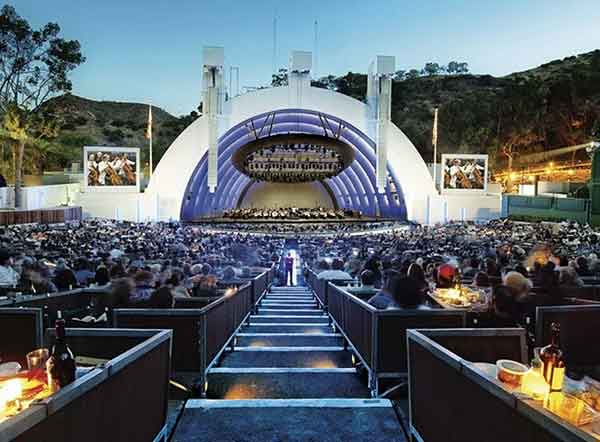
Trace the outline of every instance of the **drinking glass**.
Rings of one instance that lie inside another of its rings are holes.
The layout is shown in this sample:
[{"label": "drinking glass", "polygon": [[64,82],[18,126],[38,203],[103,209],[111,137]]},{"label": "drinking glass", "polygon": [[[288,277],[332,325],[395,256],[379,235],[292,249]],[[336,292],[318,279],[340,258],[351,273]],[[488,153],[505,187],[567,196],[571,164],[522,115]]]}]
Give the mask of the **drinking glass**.
[{"label": "drinking glass", "polygon": [[26,355],[28,368],[30,371],[38,369],[45,369],[45,364],[49,357],[49,353],[48,349],[42,348],[43,349],[38,349],[31,352]]}]

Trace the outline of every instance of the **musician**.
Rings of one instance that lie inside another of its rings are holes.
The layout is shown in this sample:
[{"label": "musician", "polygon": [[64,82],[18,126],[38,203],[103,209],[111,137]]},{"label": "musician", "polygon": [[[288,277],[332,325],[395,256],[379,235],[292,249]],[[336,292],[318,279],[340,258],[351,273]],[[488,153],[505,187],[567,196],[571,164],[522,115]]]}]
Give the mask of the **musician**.
[{"label": "musician", "polygon": [[87,165],[88,167],[88,176],[89,184],[92,185],[98,185],[98,174],[99,176],[98,167],[98,163],[96,162],[96,158],[95,154],[90,154]]},{"label": "musician", "polygon": [[471,161],[464,167],[463,171],[469,180],[474,183],[478,182],[484,174],[485,168],[486,167],[482,166],[475,161]]},{"label": "musician", "polygon": [[117,155],[116,154],[113,160],[109,162],[110,165],[117,174],[122,178],[124,173],[123,168],[123,163],[121,158]]},{"label": "musician", "polygon": [[127,154],[123,153],[121,160],[122,164],[123,177],[125,181],[132,185],[136,183],[135,172],[135,161],[130,160]]},{"label": "musician", "polygon": [[452,161],[452,166],[449,167],[448,173],[450,177],[449,186],[452,188],[457,188],[458,183],[459,173],[461,172],[460,161],[461,160],[456,159]]},{"label": "musician", "polygon": [[104,186],[106,183],[107,171],[110,166],[110,158],[108,154],[103,154],[101,158],[101,160],[98,164],[97,167],[99,174],[99,184]]}]

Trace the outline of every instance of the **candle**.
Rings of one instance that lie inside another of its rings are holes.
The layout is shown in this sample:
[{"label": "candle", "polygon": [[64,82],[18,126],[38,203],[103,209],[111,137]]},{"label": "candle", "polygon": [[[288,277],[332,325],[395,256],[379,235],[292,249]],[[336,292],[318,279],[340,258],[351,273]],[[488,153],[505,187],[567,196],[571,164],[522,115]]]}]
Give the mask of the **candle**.
[{"label": "candle", "polygon": [[522,392],[530,396],[535,400],[541,401],[545,400],[549,392],[549,386],[543,376],[539,371],[532,367],[525,375],[523,379],[522,388]]},{"label": "candle", "polygon": [[11,379],[1,384],[0,389],[0,411],[5,412],[8,410],[10,403],[17,401],[22,395],[22,383],[21,379]]}]

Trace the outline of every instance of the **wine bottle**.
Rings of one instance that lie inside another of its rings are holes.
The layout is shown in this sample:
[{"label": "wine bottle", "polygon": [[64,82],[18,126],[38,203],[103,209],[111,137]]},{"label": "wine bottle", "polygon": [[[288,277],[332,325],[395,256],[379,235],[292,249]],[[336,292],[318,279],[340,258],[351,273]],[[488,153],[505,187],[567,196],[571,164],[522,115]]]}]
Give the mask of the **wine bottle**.
[{"label": "wine bottle", "polygon": [[543,364],[543,368],[542,373],[547,383],[549,384],[551,392],[558,391],[562,389],[565,373],[565,360],[560,345],[560,324],[554,321],[551,325],[551,343],[540,350],[540,358]]},{"label": "wine bottle", "polygon": [[60,310],[57,313],[57,319],[55,323],[55,342],[51,350],[51,354],[46,364],[48,380],[48,385],[51,391],[56,391],[66,386],[75,380],[76,366],[73,354],[66,342],[65,323]]}]

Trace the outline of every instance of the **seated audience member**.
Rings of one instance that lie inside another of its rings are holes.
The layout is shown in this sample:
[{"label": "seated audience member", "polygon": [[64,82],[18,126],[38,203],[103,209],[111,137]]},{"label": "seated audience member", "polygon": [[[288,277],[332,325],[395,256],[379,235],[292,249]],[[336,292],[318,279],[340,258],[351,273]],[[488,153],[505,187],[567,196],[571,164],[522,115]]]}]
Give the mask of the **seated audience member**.
[{"label": "seated audience member", "polygon": [[396,271],[388,271],[386,274],[386,282],[384,288],[376,295],[367,302],[379,309],[417,309],[428,308],[424,306],[422,293],[417,282],[413,279]]},{"label": "seated audience member", "polygon": [[227,266],[224,270],[222,274],[222,278],[223,282],[234,282],[237,280],[236,275],[235,269],[231,266]]},{"label": "seated audience member", "polygon": [[383,288],[375,295],[368,300],[369,304],[378,309],[386,309],[396,307],[396,303],[393,294],[394,284],[391,282],[398,277],[401,273],[391,270],[386,273],[386,280]]},{"label": "seated audience member", "polygon": [[29,275],[32,288],[32,291],[39,294],[52,293],[58,292],[58,289],[55,285],[50,279],[48,269],[44,266],[39,263],[32,271],[31,271]]},{"label": "seated audience member", "polygon": [[484,268],[489,277],[500,277],[501,273],[498,267],[496,260],[490,257],[489,257],[485,259],[485,263]]},{"label": "seated audience member", "polygon": [[111,282],[108,268],[102,265],[97,268],[94,278],[94,284],[91,285],[95,288],[98,288],[107,286],[110,282]]},{"label": "seated audience member", "polygon": [[418,286],[420,291],[423,291],[429,288],[429,285],[425,276],[425,274],[421,266],[413,262],[408,268],[407,272],[407,276],[412,279],[416,282]]},{"label": "seated audience member", "polygon": [[520,302],[526,299],[532,287],[531,281],[525,277],[520,273],[514,271],[510,271],[504,276],[503,281],[504,286],[509,288],[514,298],[515,302]]},{"label": "seated audience member", "polygon": [[369,270],[363,270],[360,275],[360,281],[361,285],[357,287],[355,286],[347,286],[345,289],[349,292],[359,297],[367,295],[373,295],[377,290],[374,285],[375,281],[375,276],[373,272]]},{"label": "seated audience member", "polygon": [[208,297],[217,297],[217,280],[215,276],[209,275],[198,275],[192,278],[193,285],[192,292],[192,296],[195,297],[205,298]]},{"label": "seated audience member", "polygon": [[583,256],[579,256],[575,261],[576,265],[576,269],[578,276],[582,277],[586,277],[593,276],[593,274],[591,270],[590,271],[589,263],[587,258]]},{"label": "seated audience member", "polygon": [[135,287],[134,292],[130,294],[129,299],[129,304],[143,304],[148,303],[154,292],[155,277],[153,273],[149,271],[142,270],[137,272],[134,278]]},{"label": "seated audience member", "polygon": [[488,274],[480,270],[475,276],[473,282],[473,286],[477,287],[478,288],[487,288],[491,286]]},{"label": "seated audience member", "polygon": [[380,289],[383,285],[383,274],[381,269],[381,265],[380,261],[377,257],[371,256],[365,262],[361,270],[370,270],[374,273],[375,277],[375,287]]},{"label": "seated audience member", "polygon": [[542,289],[546,293],[552,295],[556,295],[558,291],[559,279],[559,274],[556,270],[556,266],[554,262],[549,261],[544,265],[542,266],[537,275],[534,281],[534,285]]},{"label": "seated audience member", "polygon": [[361,272],[361,268],[362,264],[360,260],[354,257],[353,257],[348,260],[348,261],[345,266],[344,270],[348,273],[354,278],[359,276]]},{"label": "seated audience member", "polygon": [[53,282],[59,291],[63,291],[70,290],[78,286],[76,277],[74,273],[67,265],[65,260],[61,258],[58,261],[55,270]]},{"label": "seated audience member", "polygon": [[424,303],[423,291],[418,281],[410,277],[400,274],[392,277],[389,283],[395,303],[396,305],[390,308],[408,309],[429,309]]},{"label": "seated audience member", "polygon": [[447,289],[453,287],[457,271],[453,265],[449,264],[441,264],[437,269],[437,285],[436,283],[437,288]]},{"label": "seated audience member", "polygon": [[172,291],[167,286],[163,286],[155,290],[154,290],[147,303],[148,308],[153,308],[166,309],[173,308],[174,304],[174,297]]},{"label": "seated audience member", "polygon": [[186,287],[184,286],[183,281],[184,280],[183,273],[180,269],[174,268],[171,272],[170,278],[165,281],[165,285],[170,288],[172,293],[175,298],[189,298],[190,295]]},{"label": "seated audience member", "polygon": [[93,283],[94,279],[95,273],[90,270],[90,264],[88,260],[84,258],[81,258],[77,261],[75,275],[77,282],[79,286],[86,287]]},{"label": "seated audience member", "polygon": [[462,272],[462,276],[467,279],[471,279],[475,277],[476,273],[478,272],[479,264],[479,260],[476,258],[468,258],[470,259],[466,260],[465,266]]},{"label": "seated audience member", "polygon": [[520,273],[527,278],[529,277],[529,273],[526,268],[522,263],[518,263],[515,267],[515,271],[519,273]]},{"label": "seated audience member", "polygon": [[493,290],[492,313],[491,317],[484,319],[480,322],[480,326],[491,328],[497,328],[518,327],[517,310],[516,302],[513,291],[510,287],[504,286],[496,286]]},{"label": "seated audience member", "polygon": [[320,275],[322,272],[329,271],[331,268],[328,262],[324,259],[318,261],[315,274]]},{"label": "seated audience member", "polygon": [[336,258],[332,261],[331,270],[325,270],[319,273],[318,276],[319,279],[332,280],[349,280],[354,279],[348,273],[343,270],[344,266],[344,262],[340,259]]},{"label": "seated audience member", "polygon": [[125,277],[126,273],[125,268],[120,263],[116,263],[111,266],[109,274],[110,274],[110,278],[111,280],[120,278]]},{"label": "seated audience member", "polygon": [[579,277],[575,269],[571,267],[562,267],[559,271],[559,286],[566,288],[575,288],[582,287],[584,284],[582,280]]},{"label": "seated audience member", "polygon": [[118,308],[125,308],[130,307],[130,298],[135,290],[135,284],[132,278],[128,277],[114,280],[111,285],[111,292],[115,300],[116,306]]}]

